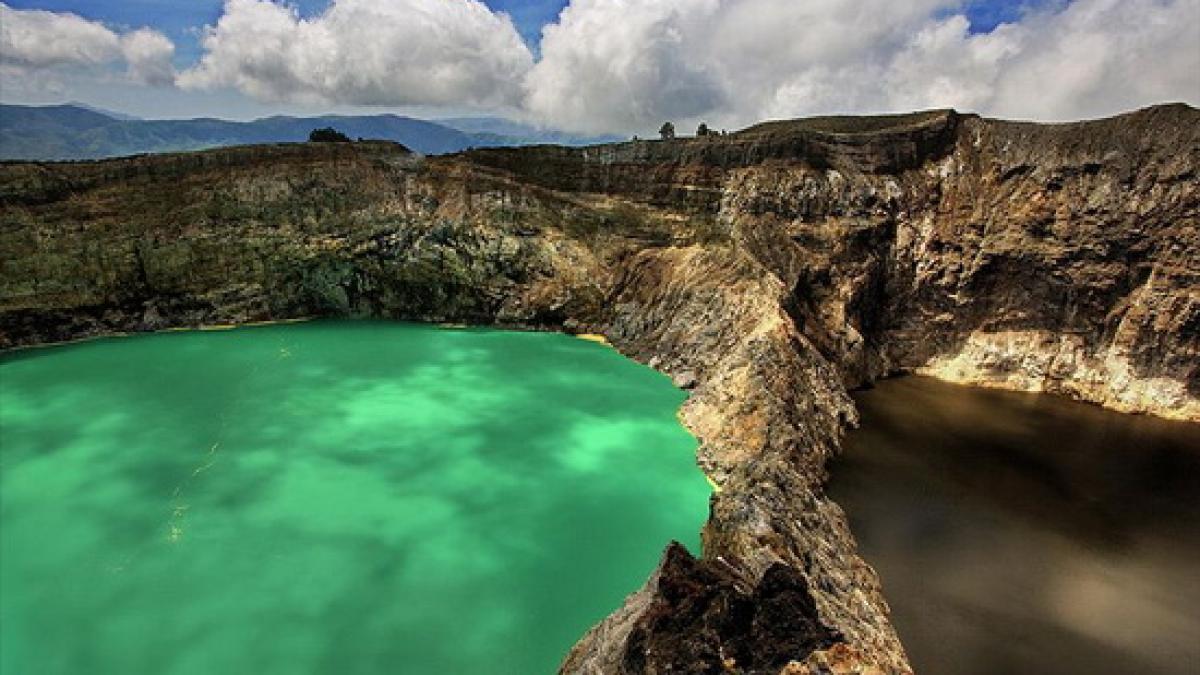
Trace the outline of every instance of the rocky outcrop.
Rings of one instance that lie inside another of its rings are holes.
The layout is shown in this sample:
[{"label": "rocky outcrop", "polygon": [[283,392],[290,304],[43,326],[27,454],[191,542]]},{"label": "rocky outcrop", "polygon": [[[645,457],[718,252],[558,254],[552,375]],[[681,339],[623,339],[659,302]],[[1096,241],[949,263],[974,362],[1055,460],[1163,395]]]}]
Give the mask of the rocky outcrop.
[{"label": "rocky outcrop", "polygon": [[680,544],[670,544],[661,563],[635,602],[637,611],[626,610],[620,621],[628,622],[628,629],[609,659],[598,661],[594,652],[576,650],[568,657],[563,669],[570,672],[622,672],[637,673],[769,671],[776,672],[792,663],[798,654],[807,655],[843,642],[840,635],[820,623],[805,577],[793,568],[780,564],[769,567],[752,587],[744,587],[740,575],[732,572],[722,560],[696,560]]},{"label": "rocky outcrop", "polygon": [[858,556],[842,511],[824,495],[825,466],[856,414],[847,390],[893,372],[917,370],[971,383],[1060,393],[1120,409],[1200,421],[1200,111],[1174,104],[1099,121],[1060,126],[1002,122],[944,111],[880,118],[829,118],[769,123],[727,136],[565,148],[492,149],[439,158],[416,157],[397,145],[374,143],[256,147],[92,163],[0,165],[0,347],[170,327],[332,315],[482,323],[605,334],[620,351],[667,373],[693,391],[680,416],[701,442],[698,461],[717,487],[699,561],[672,547],[648,583],[576,645],[562,667],[568,673],[775,672],[908,672],[877,578]]}]

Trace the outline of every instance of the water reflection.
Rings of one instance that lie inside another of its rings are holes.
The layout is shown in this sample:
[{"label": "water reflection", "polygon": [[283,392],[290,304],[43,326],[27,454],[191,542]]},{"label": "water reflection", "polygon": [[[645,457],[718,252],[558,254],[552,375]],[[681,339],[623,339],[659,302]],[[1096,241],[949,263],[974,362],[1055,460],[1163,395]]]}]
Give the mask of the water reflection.
[{"label": "water reflection", "polygon": [[834,468],[830,494],[846,509],[865,559],[879,571],[898,631],[918,672],[923,674],[1094,673],[1200,673],[1200,587],[1195,570],[1200,558],[1200,426],[1115,413],[1054,397],[974,389],[911,377],[888,381],[857,396],[864,426],[848,437],[845,455]]}]

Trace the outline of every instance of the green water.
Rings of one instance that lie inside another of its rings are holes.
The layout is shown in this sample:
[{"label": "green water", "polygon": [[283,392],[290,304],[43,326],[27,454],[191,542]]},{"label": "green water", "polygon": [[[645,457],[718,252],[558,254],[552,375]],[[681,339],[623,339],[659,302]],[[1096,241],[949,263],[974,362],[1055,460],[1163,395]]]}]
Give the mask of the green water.
[{"label": "green water", "polygon": [[677,538],[696,550],[710,490],[694,462],[695,443],[674,417],[685,396],[664,377],[603,346],[560,335],[438,328],[392,323],[325,322],[116,339],[12,354],[0,361],[0,671],[6,675],[408,673],[551,674],[572,642],[646,580],[667,541]]}]

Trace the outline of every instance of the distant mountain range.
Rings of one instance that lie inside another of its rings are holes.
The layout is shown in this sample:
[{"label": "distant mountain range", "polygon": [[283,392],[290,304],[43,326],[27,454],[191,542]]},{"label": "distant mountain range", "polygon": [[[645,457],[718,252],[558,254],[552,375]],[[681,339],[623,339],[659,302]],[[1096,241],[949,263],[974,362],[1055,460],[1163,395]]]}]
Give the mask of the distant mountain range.
[{"label": "distant mountain range", "polygon": [[513,143],[502,143],[502,145],[521,145],[548,144],[574,146],[621,141],[628,138],[611,135],[583,136],[561,131],[533,126],[498,117],[461,117],[434,120],[435,122],[467,133],[484,137],[493,137],[519,142]]},{"label": "distant mountain range", "polygon": [[135,154],[193,150],[243,144],[305,141],[312,129],[332,126],[350,137],[394,141],[424,154],[444,154],[471,148],[551,143],[565,145],[579,145],[616,140],[612,137],[584,137],[525,125],[498,118],[457,118],[435,122],[388,114],[369,116],[272,117],[243,122],[206,118],[179,120],[141,120],[78,104],[51,106],[0,105],[0,160],[73,160],[105,158]]},{"label": "distant mountain range", "polygon": [[79,107],[94,112],[99,113],[118,120],[131,121],[142,120],[143,118],[130,114],[118,112],[76,101],[72,101],[63,105]]}]

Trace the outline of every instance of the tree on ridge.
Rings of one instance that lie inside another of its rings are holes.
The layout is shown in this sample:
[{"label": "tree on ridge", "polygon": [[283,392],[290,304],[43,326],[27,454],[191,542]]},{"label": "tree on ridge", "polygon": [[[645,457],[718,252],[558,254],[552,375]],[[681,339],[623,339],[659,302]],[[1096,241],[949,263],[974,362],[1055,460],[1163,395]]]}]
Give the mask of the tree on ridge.
[{"label": "tree on ridge", "polygon": [[315,129],[309,134],[308,142],[352,142],[349,137],[332,127],[327,127],[323,128]]}]

